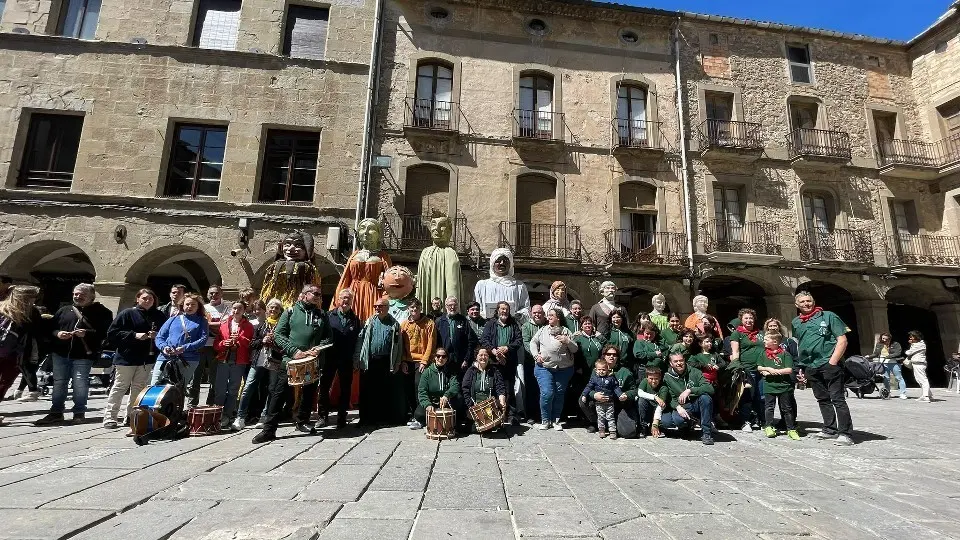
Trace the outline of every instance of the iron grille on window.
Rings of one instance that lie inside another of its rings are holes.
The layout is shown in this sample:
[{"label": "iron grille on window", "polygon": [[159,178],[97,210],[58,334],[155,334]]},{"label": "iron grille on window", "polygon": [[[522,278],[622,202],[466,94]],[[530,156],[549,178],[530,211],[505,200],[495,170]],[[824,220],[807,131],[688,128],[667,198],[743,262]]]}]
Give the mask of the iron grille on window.
[{"label": "iron grille on window", "polygon": [[175,130],[174,142],[172,146],[165,195],[179,197],[218,197],[221,180],[227,131],[226,127],[189,124],[177,124]]},{"label": "iron grille on window", "polygon": [[58,33],[63,36],[84,39],[94,39],[102,0],[66,0],[63,5],[58,26]]},{"label": "iron grille on window", "polygon": [[69,189],[73,179],[83,121],[83,116],[50,114],[31,114],[25,150],[18,179],[18,185],[22,187],[35,187]]},{"label": "iron grille on window", "polygon": [[260,200],[265,202],[308,203],[313,201],[316,178],[320,135],[314,133],[271,131],[268,135],[261,181]]},{"label": "iron grille on window", "polygon": [[235,50],[239,28],[239,20],[241,4],[241,0],[200,0],[193,40],[195,46],[207,49]]},{"label": "iron grille on window", "polygon": [[329,10],[325,8],[321,8],[293,5],[289,5],[286,24],[286,33],[284,43],[284,55],[295,58],[316,59],[320,60],[325,58],[325,44],[328,26]]}]

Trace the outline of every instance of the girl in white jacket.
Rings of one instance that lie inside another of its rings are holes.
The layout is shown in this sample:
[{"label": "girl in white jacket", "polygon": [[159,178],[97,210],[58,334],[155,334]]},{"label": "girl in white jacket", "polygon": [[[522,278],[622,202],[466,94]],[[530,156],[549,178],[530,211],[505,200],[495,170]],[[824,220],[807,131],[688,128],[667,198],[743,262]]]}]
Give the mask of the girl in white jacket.
[{"label": "girl in white jacket", "polygon": [[922,334],[918,331],[909,331],[908,338],[909,347],[905,353],[905,355],[911,366],[916,380],[921,386],[921,395],[918,401],[927,402],[932,402],[932,392],[926,372],[927,367],[926,352],[926,346]]}]

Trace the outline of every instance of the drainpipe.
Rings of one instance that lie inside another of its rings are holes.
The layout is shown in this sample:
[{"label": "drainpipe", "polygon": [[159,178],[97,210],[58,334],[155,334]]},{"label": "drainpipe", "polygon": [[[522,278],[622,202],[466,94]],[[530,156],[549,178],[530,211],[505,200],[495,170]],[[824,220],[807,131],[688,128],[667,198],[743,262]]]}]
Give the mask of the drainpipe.
[{"label": "drainpipe", "polygon": [[673,31],[673,39],[674,43],[676,92],[678,121],[680,140],[681,162],[681,184],[684,202],[685,226],[687,241],[688,269],[690,276],[691,295],[694,291],[694,248],[692,219],[691,196],[693,189],[691,185],[689,171],[689,160],[687,152],[687,137],[685,120],[683,93],[683,82],[681,76],[680,36],[680,20],[678,16]]},{"label": "drainpipe", "polygon": [[[368,80],[367,97],[364,119],[364,134],[362,146],[359,182],[358,181],[357,199],[354,228],[365,217],[370,188],[370,165],[374,133],[376,122],[374,111],[377,101],[379,82],[379,62],[382,37],[383,0],[376,0],[374,17],[375,23],[373,31]],[[353,250],[357,249],[357,241],[354,235]]]}]

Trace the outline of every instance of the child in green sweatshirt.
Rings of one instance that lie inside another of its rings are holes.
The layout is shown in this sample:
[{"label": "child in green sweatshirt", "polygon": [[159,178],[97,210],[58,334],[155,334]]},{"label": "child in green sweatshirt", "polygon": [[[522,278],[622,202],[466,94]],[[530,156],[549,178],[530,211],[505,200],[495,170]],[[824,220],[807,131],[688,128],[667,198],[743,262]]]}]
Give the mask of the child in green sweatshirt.
[{"label": "child in green sweatshirt", "polygon": [[774,406],[779,402],[780,413],[787,427],[787,436],[794,441],[800,438],[795,426],[795,413],[792,409],[793,382],[791,377],[793,368],[793,360],[789,353],[780,347],[782,336],[777,333],[769,332],[763,337],[765,354],[757,360],[758,370],[764,381],[765,426],[763,431],[767,437],[775,437],[777,433],[774,424]]}]

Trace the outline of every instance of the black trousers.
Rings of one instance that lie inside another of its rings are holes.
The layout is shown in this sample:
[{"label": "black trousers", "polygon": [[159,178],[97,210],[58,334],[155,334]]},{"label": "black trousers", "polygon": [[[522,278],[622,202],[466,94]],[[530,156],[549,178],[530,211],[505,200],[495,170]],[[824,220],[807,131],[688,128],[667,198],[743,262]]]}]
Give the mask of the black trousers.
[{"label": "black trousers", "polygon": [[[616,412],[616,430],[619,436],[625,438],[637,438],[639,434],[643,431],[643,426],[641,422],[641,416],[636,405],[629,401],[625,403],[617,401],[614,404]],[[580,400],[580,393],[577,393],[577,401],[581,411],[584,416],[591,425],[597,426],[596,402],[590,398],[585,403]],[[648,412],[651,420],[655,407]]]},{"label": "black trousers", "polygon": [[[287,384],[286,370],[278,370],[271,373],[267,413],[264,419],[264,430],[275,431],[279,425],[281,414],[285,407],[293,403],[294,399],[294,388]],[[319,381],[308,385],[301,386],[301,397],[299,407],[296,416],[296,422],[301,423],[309,422],[314,403],[314,397],[317,392]]]},{"label": "black trousers", "polygon": [[201,349],[199,363],[195,371],[188,390],[189,402],[189,407],[196,407],[199,403],[199,395],[204,379],[209,378],[210,388],[205,401],[206,405],[214,405],[215,392],[216,372],[218,364],[216,358],[216,354],[212,346],[206,346]]},{"label": "black trousers", "polygon": [[407,395],[409,391],[408,381],[400,369],[395,373],[391,372],[391,362],[389,356],[371,356],[367,370],[360,373],[360,392],[359,417],[361,425],[369,426],[382,425],[401,425],[409,419]]},{"label": "black trousers", "polygon": [[[499,371],[504,381],[507,391],[507,400],[508,408],[507,415],[513,417],[517,415],[517,407],[515,390],[517,365],[507,361],[506,365],[496,364],[491,365]],[[537,409],[539,412],[539,404]],[[527,416],[529,419],[529,412]]]},{"label": "black trousers", "polygon": [[807,368],[806,377],[820,408],[823,421],[823,432],[827,434],[841,434],[850,436],[852,432],[852,420],[849,409],[845,399],[843,383],[843,369],[840,365],[834,366],[828,364],[815,368]]},{"label": "black trousers", "polygon": [[778,394],[765,393],[764,397],[765,413],[765,426],[774,426],[774,413],[775,405],[779,402],[780,415],[784,422],[787,430],[793,430],[796,428],[795,421],[795,415],[793,407],[795,400],[792,389],[790,391]]},{"label": "black trousers", "polygon": [[319,393],[318,404],[320,416],[324,417],[331,412],[330,391],[334,377],[338,377],[339,385],[339,401],[337,409],[339,417],[345,418],[350,405],[354,369],[351,355],[345,354],[341,351],[334,351],[327,357],[327,361],[322,370],[319,385]]},{"label": "black trousers", "polygon": [[639,429],[641,433],[648,434],[653,421],[654,415],[657,407],[657,403],[646,399],[640,399],[637,401],[638,409],[638,417]]},{"label": "black trousers", "polygon": [[37,374],[38,364],[30,361],[24,354],[20,361],[19,366],[22,377],[19,388],[21,390],[27,388],[30,392],[34,392],[38,391],[38,383]]}]

